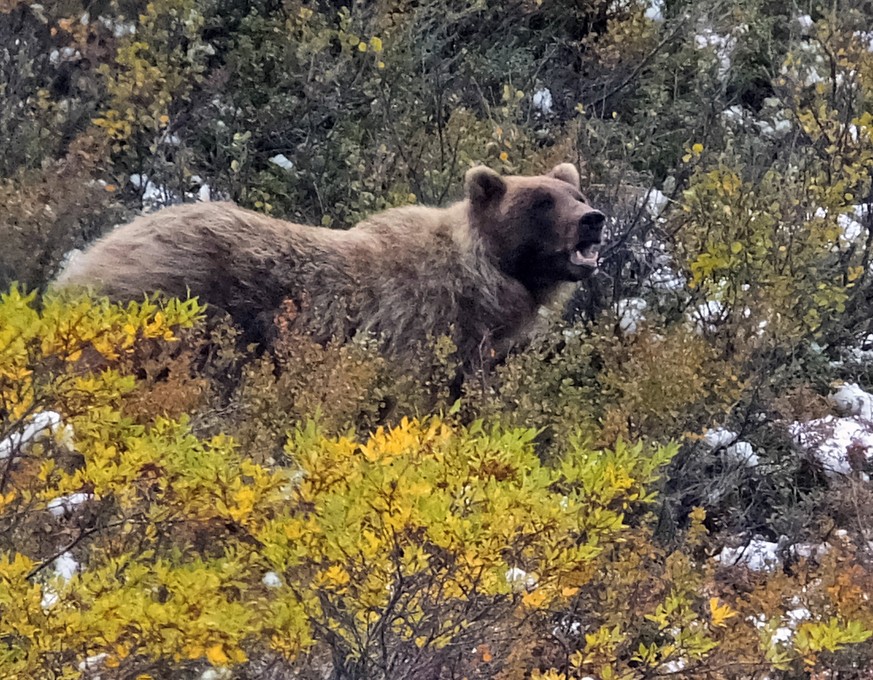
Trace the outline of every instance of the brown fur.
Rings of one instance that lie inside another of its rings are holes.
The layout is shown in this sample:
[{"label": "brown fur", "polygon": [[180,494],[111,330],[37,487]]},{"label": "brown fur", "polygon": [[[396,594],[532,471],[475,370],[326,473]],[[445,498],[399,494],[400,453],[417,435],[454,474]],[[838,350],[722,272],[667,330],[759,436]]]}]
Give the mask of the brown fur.
[{"label": "brown fur", "polygon": [[137,299],[145,292],[158,291],[174,296],[195,295],[210,305],[225,310],[255,338],[261,338],[285,299],[291,299],[300,311],[295,322],[320,341],[369,333],[379,336],[388,354],[404,354],[428,338],[452,332],[464,364],[470,366],[485,353],[501,353],[534,320],[537,309],[562,282],[582,279],[591,270],[568,262],[573,248],[599,241],[602,215],[591,209],[579,192],[579,176],[573,165],[561,164],[545,177],[502,177],[484,167],[472,168],[466,175],[466,199],[445,208],[403,207],[377,214],[345,232],[287,223],[226,203],[204,203],[173,207],[139,218],[104,237],[71,264],[58,280],[59,285],[90,285],[118,300]]}]

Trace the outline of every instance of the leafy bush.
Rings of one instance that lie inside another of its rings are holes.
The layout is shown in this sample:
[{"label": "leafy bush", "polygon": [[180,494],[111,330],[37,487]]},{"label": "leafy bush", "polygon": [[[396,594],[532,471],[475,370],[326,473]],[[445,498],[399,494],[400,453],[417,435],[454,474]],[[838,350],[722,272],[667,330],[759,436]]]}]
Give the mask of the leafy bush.
[{"label": "leafy bush", "polygon": [[[654,677],[860,677],[870,661],[869,485],[863,414],[839,412],[827,395],[843,381],[870,388],[873,135],[873,58],[867,0],[809,9],[761,0],[422,2],[338,3],[285,0],[109,0],[42,4],[0,0],[0,287],[0,443],[1,675],[194,677],[205,670],[241,677]],[[174,202],[228,198],[265,213],[340,229],[386,206],[455,199],[465,168],[480,161],[504,172],[532,173],[569,159],[583,170],[585,193],[610,216],[599,274],[546,309],[534,341],[492,372],[457,382],[445,338],[422,350],[417,366],[396,366],[363,344],[322,346],[280,327],[274,350],[253,358],[230,327],[196,322],[200,307],[190,301],[115,307],[104,302],[23,296],[20,288],[44,290],[69,253],[130,216]],[[838,475],[792,432],[836,415],[863,435],[842,449],[851,472]]]}]

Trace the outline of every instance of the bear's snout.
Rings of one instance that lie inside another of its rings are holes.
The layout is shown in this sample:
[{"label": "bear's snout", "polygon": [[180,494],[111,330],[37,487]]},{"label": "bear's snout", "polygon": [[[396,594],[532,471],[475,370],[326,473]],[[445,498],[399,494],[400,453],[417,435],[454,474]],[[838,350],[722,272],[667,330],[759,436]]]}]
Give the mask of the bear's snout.
[{"label": "bear's snout", "polygon": [[579,223],[580,233],[585,240],[595,240],[599,241],[602,233],[602,228],[606,218],[604,214],[597,210],[592,209],[584,214],[580,219]]}]

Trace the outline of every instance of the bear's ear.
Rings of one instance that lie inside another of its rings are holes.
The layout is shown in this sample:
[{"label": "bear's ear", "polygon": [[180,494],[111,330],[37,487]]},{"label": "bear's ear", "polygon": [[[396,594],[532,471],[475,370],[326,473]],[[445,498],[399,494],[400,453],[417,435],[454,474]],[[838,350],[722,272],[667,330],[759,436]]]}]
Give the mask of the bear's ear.
[{"label": "bear's ear", "polygon": [[472,203],[480,205],[487,204],[499,199],[505,194],[507,186],[503,178],[494,171],[485,166],[476,166],[467,171],[465,177],[465,193]]},{"label": "bear's ear", "polygon": [[574,188],[579,189],[581,185],[580,175],[576,167],[570,163],[562,163],[557,165],[550,171],[549,176],[556,179],[560,180],[572,185]]}]

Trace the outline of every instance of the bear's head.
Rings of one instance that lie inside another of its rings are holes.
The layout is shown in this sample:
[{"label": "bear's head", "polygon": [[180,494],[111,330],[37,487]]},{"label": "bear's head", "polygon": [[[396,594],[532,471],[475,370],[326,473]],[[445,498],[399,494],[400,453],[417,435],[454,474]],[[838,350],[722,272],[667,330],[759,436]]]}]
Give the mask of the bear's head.
[{"label": "bear's head", "polygon": [[502,271],[519,280],[534,294],[545,293],[561,282],[583,280],[596,269],[605,215],[590,206],[580,190],[580,176],[575,167],[568,163],[561,163],[545,176],[501,176],[487,167],[479,166],[470,169],[465,176],[465,190],[471,228],[483,238],[489,253],[494,255]]}]

